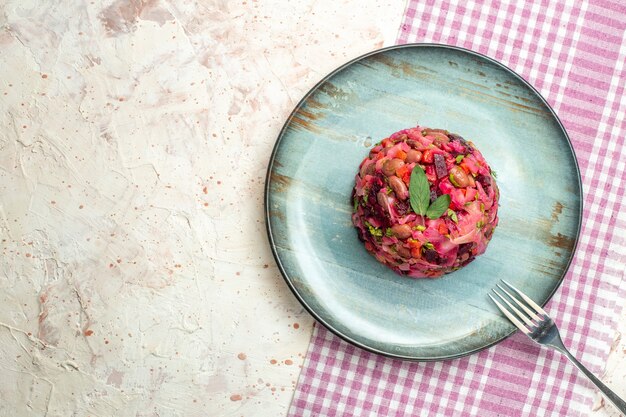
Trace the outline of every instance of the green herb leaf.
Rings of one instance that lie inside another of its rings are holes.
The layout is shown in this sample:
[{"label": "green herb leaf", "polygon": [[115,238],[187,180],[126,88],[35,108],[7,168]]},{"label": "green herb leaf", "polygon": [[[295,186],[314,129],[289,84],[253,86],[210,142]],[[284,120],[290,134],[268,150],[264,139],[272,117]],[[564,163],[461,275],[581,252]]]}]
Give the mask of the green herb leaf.
[{"label": "green herb leaf", "polygon": [[436,219],[440,217],[444,213],[448,210],[451,200],[451,195],[445,194],[440,196],[431,204],[427,210],[426,215],[429,219]]},{"label": "green herb leaf", "polygon": [[455,160],[456,160],[457,165],[458,164],[462,161],[465,156],[466,155],[458,155]]},{"label": "green herb leaf", "polygon": [[434,245],[433,244],[429,242],[425,242],[424,244],[423,242],[423,246],[424,248],[433,250],[434,249]]},{"label": "green herb leaf", "polygon": [[458,183],[455,180],[453,174],[450,174],[449,177],[450,182],[456,187],[460,187]]},{"label": "green herb leaf", "polygon": [[353,212],[356,212],[359,204],[359,200],[358,197],[355,196],[353,200]]},{"label": "green herb leaf", "polygon": [[447,214],[451,219],[454,223],[458,223],[458,218],[456,212],[450,209],[448,209],[447,212]]},{"label": "green herb leaf", "polygon": [[390,237],[394,236],[393,235],[392,229],[391,228],[387,228],[385,232],[385,236]]},{"label": "green herb leaf", "polygon": [[368,222],[365,222],[366,227],[368,228],[371,235],[375,236],[382,237],[383,233],[380,229],[375,227]]},{"label": "green herb leaf", "polygon": [[426,230],[426,227],[422,225],[417,225],[412,228],[418,231],[422,231]]},{"label": "green herb leaf", "polygon": [[497,175],[496,171],[491,169],[490,171],[492,176],[493,176],[494,179],[497,179]]},{"label": "green herb leaf", "polygon": [[409,186],[409,194],[411,207],[416,214],[425,215],[429,206],[430,198],[430,186],[424,171],[420,166],[416,164],[412,171]]}]

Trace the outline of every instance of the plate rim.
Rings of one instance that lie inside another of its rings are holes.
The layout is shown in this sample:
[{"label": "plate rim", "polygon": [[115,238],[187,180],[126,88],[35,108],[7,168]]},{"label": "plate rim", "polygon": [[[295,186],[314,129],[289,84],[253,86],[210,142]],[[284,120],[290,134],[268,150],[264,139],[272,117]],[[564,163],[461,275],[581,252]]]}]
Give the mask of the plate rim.
[{"label": "plate rim", "polygon": [[510,332],[486,345],[456,354],[424,357],[396,354],[378,349],[364,344],[343,333],[327,322],[309,306],[303,296],[298,292],[282,262],[278,253],[272,230],[269,202],[271,174],[275,165],[275,159],[286,131],[296,113],[306,102],[311,95],[330,79],[343,70],[360,61],[374,55],[397,49],[428,48],[434,48],[447,49],[467,54],[479,58],[495,65],[509,73],[532,91],[549,111],[561,130],[565,138],[569,149],[573,157],[576,174],[577,189],[580,199],[574,244],[564,269],[560,277],[546,299],[542,306],[548,303],[562,284],[574,258],[578,246],[582,224],[584,199],[580,169],[577,156],[571,140],[562,122],[552,107],[537,89],[523,77],[509,67],[493,58],[478,52],[465,48],[453,45],[433,43],[405,43],[381,48],[368,52],[350,60],[336,68],[325,76],[310,89],[294,107],[281,128],[271,153],[266,174],[264,192],[264,214],[267,233],[272,253],[282,277],[291,291],[298,301],[313,318],[332,333],[350,344],[366,351],[390,358],[413,362],[434,362],[457,359],[474,354],[491,347],[510,337],[517,330],[514,326]]}]

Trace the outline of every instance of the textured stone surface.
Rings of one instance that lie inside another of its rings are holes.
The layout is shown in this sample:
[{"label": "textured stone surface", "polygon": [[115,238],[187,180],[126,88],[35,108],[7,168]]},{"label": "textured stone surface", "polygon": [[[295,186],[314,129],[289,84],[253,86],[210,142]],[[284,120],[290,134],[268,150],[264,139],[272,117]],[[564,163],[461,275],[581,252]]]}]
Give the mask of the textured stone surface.
[{"label": "textured stone surface", "polygon": [[2,252],[0,282],[0,415],[39,416],[108,416],[280,415],[286,412],[309,340],[312,322],[288,290],[276,268],[267,243],[263,214],[263,190],[267,161],[282,123],[303,94],[331,69],[360,54],[394,42],[404,7],[404,1],[366,2],[248,0],[243,2],[138,0],[108,2],[14,1],[2,6],[0,37],[0,231]]}]

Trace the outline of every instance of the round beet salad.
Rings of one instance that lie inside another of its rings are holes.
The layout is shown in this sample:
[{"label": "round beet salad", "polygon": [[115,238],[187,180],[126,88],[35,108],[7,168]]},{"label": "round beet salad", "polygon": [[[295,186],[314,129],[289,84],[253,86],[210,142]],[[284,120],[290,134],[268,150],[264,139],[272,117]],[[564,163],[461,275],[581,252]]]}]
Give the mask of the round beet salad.
[{"label": "round beet salad", "polygon": [[352,195],[353,211],[352,219],[367,250],[381,262],[400,274],[416,278],[437,277],[463,267],[484,252],[498,222],[497,214],[499,193],[495,180],[495,174],[475,146],[458,135],[441,129],[431,129],[419,126],[397,132],[375,145],[360,165]]}]

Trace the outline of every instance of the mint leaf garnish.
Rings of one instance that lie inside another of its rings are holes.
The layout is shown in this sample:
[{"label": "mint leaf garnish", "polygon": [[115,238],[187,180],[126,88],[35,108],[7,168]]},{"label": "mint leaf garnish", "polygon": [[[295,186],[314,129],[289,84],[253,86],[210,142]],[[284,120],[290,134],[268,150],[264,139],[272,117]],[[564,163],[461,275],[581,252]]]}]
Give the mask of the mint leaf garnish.
[{"label": "mint leaf garnish", "polygon": [[416,214],[425,215],[428,209],[430,201],[430,186],[424,170],[418,164],[412,170],[409,187],[409,194],[411,207]]},{"label": "mint leaf garnish", "polygon": [[440,217],[443,213],[447,211],[451,201],[450,195],[445,194],[438,197],[427,209],[426,216],[431,219],[436,219]]}]

